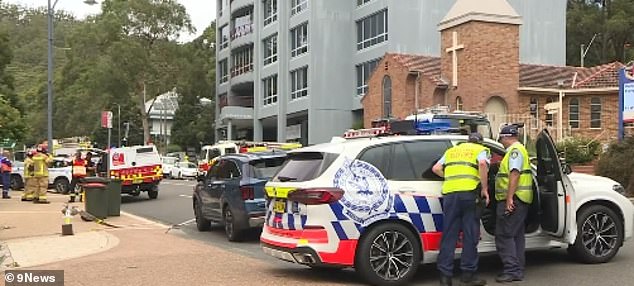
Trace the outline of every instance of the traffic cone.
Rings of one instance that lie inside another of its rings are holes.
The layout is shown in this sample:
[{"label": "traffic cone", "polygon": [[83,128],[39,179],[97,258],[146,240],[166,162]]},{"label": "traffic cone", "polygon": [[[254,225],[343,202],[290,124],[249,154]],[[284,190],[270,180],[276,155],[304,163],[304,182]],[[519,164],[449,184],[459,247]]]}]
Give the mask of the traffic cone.
[{"label": "traffic cone", "polygon": [[74,235],[74,233],[72,223],[72,216],[77,215],[75,214],[79,213],[76,208],[77,207],[69,207],[67,203],[63,209],[62,208],[62,213],[64,214],[63,218],[62,231],[62,235]]}]

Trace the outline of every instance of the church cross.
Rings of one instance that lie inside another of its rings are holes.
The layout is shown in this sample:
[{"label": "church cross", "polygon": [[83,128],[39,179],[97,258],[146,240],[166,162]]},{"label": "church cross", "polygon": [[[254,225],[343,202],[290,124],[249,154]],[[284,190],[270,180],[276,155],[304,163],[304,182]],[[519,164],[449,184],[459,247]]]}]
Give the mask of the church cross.
[{"label": "church cross", "polygon": [[458,61],[457,52],[460,50],[464,49],[464,45],[461,45],[463,44],[458,45],[458,34],[456,31],[451,32],[453,37],[452,42],[452,47],[447,48],[446,51],[448,53],[452,53],[452,71],[453,75],[452,80],[452,85],[455,87],[459,86],[458,85]]}]

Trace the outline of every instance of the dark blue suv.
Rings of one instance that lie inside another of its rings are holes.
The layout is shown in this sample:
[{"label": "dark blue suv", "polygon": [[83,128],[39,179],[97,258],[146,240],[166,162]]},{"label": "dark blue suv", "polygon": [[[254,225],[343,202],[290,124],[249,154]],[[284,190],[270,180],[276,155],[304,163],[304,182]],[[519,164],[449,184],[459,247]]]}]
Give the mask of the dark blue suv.
[{"label": "dark blue suv", "polygon": [[282,151],[272,151],[274,152],[230,154],[219,157],[204,177],[198,177],[199,183],[194,187],[193,206],[198,231],[206,231],[210,229],[212,222],[224,225],[226,235],[229,241],[239,241],[243,239],[246,231],[250,229],[263,226],[266,211],[265,207],[264,188],[268,180],[273,177],[286,159],[286,153]]}]

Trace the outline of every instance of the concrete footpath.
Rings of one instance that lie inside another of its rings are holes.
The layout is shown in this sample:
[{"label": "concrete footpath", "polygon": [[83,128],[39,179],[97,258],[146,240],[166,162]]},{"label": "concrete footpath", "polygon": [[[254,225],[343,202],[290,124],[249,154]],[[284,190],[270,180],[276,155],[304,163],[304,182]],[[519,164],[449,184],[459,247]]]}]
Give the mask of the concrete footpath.
[{"label": "concrete footpath", "polygon": [[[288,264],[284,267],[230,252],[202,242],[185,238],[178,229],[169,230],[167,226],[124,213],[119,217],[108,218],[106,222],[120,227],[113,228],[91,222],[82,221],[78,215],[73,218],[74,236],[61,236],[62,215],[61,210],[67,200],[66,196],[50,194],[51,204],[43,205],[20,201],[20,192],[12,192],[12,200],[0,200],[0,271],[11,269],[64,270],[64,285],[255,285],[324,285],[341,284],[320,275],[306,275],[306,269],[299,271]],[[75,203],[78,207],[83,208],[83,204]]]}]

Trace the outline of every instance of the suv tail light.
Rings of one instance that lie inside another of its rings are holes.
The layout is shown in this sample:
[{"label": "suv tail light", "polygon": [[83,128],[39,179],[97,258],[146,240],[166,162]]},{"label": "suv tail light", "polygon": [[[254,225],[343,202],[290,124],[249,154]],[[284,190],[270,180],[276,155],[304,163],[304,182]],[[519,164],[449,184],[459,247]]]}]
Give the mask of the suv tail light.
[{"label": "suv tail light", "polygon": [[245,200],[253,200],[255,196],[254,195],[254,188],[250,186],[241,186],[240,189],[242,195],[242,199]]},{"label": "suv tail light", "polygon": [[344,191],[338,188],[310,188],[308,189],[299,189],[293,192],[288,195],[288,200],[295,201],[308,205],[329,204],[333,202],[338,201],[343,195]]}]

